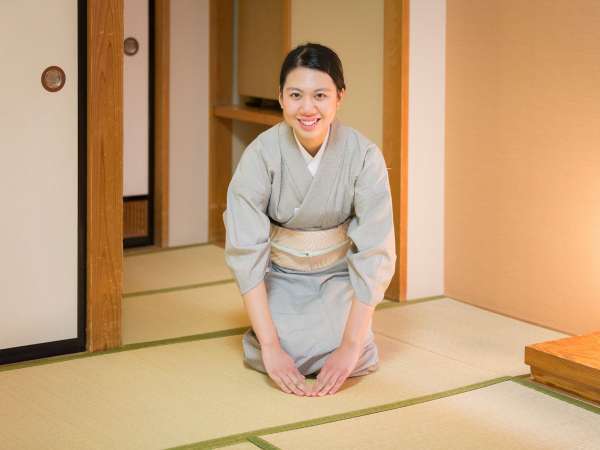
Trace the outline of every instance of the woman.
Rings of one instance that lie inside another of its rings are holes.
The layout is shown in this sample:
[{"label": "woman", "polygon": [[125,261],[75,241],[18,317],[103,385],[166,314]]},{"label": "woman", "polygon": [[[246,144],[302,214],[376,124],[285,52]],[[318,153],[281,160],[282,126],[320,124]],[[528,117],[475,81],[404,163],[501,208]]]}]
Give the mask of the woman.
[{"label": "woman", "polygon": [[[378,368],[378,354],[371,327],[373,309],[382,299],[394,273],[396,257],[391,197],[385,161],[379,148],[357,131],[340,123],[335,117],[346,90],[341,62],[335,52],[325,46],[309,43],[293,49],[284,60],[280,75],[279,98],[285,120],[262,133],[244,150],[228,188],[226,210],[223,216],[226,229],[225,257],[242,295],[253,327],[243,335],[244,362],[250,367],[266,373],[284,392],[312,396],[334,394],[348,377],[368,374]],[[313,390],[305,384],[305,376],[319,373]]]}]

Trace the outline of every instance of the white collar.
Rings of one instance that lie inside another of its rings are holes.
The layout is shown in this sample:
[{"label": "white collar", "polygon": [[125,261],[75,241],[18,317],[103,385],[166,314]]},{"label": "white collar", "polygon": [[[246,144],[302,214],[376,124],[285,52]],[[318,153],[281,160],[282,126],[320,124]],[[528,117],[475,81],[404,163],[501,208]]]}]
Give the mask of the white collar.
[{"label": "white collar", "polygon": [[331,125],[328,128],[327,134],[324,140],[319,149],[314,157],[305,149],[298,139],[296,135],[294,130],[292,129],[295,139],[299,148],[307,163],[317,159],[320,160],[323,153],[323,149],[326,147],[330,133]]}]

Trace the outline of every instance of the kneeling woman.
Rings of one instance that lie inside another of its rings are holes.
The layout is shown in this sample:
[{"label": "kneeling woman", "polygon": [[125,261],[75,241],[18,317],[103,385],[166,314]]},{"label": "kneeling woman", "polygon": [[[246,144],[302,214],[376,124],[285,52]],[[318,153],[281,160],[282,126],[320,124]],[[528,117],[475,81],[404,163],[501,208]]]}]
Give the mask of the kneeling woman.
[{"label": "kneeling woman", "polygon": [[[226,210],[223,216],[226,232],[225,258],[241,292],[252,326],[243,336],[244,361],[247,365],[269,375],[283,391],[300,395],[334,394],[348,377],[368,374],[378,368],[378,354],[371,327],[373,308],[381,301],[394,273],[396,257],[392,205],[386,164],[379,148],[356,130],[342,124],[335,117],[345,92],[342,65],[336,53],[324,46],[311,43],[297,47],[288,54],[281,67],[279,99],[285,120],[262,133],[244,151],[228,188]],[[307,389],[304,376],[318,374],[315,389]]]}]

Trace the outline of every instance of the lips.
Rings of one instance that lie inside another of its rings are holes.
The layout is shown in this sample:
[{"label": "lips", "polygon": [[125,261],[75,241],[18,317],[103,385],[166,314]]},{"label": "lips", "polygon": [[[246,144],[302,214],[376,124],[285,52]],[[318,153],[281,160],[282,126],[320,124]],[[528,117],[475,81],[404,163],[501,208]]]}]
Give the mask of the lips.
[{"label": "lips", "polygon": [[299,118],[298,120],[302,129],[309,131],[315,129],[318,123],[321,119],[317,117],[309,119],[301,119]]}]

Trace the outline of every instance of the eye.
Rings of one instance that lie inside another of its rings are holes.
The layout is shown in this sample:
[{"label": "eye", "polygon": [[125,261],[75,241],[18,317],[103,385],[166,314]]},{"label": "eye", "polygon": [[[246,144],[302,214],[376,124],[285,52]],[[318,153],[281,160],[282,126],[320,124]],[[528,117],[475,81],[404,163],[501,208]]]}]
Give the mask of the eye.
[{"label": "eye", "polygon": [[321,100],[327,97],[327,95],[323,93],[318,93],[316,96],[317,99]]},{"label": "eye", "polygon": [[292,92],[289,96],[293,98],[296,99],[300,97],[300,94],[297,92]]}]

